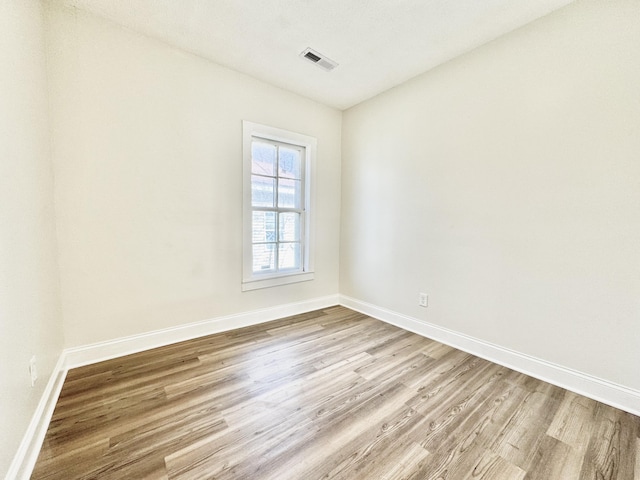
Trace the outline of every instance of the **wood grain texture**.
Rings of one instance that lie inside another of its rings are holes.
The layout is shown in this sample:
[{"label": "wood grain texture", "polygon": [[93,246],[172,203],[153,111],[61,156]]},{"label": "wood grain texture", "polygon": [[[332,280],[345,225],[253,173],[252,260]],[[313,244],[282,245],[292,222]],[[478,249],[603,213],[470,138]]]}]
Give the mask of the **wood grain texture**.
[{"label": "wood grain texture", "polygon": [[640,480],[640,418],[341,307],[334,307],[265,324],[201,338],[69,371],[33,474],[32,479],[155,479],[176,480],[207,479],[298,480],[335,479],[416,480],[420,479],[559,480],[581,479]]}]

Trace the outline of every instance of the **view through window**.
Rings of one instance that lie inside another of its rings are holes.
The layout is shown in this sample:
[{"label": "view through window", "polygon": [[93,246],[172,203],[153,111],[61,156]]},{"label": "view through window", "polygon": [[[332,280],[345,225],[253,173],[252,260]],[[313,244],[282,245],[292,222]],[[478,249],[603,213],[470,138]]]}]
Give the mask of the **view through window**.
[{"label": "view through window", "polygon": [[244,162],[244,234],[243,291],[313,279],[313,254],[311,242],[311,183],[310,179],[315,156],[316,138],[249,122],[243,122],[244,138],[243,148]]}]

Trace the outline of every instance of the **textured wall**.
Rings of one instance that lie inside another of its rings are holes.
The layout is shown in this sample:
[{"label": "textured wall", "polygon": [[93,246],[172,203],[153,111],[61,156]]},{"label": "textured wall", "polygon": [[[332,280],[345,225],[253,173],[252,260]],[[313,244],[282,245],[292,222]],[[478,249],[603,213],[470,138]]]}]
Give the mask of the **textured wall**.
[{"label": "textured wall", "polygon": [[[342,221],[340,293],[512,349],[640,390],[638,339],[640,335],[640,118],[640,2],[585,0],[571,5],[345,112],[343,119]],[[417,292],[429,292],[429,309],[417,307]]]},{"label": "textured wall", "polygon": [[[32,0],[3,0],[0,4],[0,419],[0,478],[4,478],[38,403],[62,348],[62,325],[59,302],[59,279],[57,271],[53,206],[53,178],[50,158],[43,14],[39,2]],[[30,385],[29,362],[32,355],[36,355],[39,378],[34,388]]]},{"label": "textured wall", "polygon": [[[338,290],[341,113],[224,68],[98,18],[51,5],[49,34],[51,107],[54,129],[53,140],[62,291],[66,345],[71,347],[179,325],[225,315],[336,294]],[[316,273],[314,281],[241,293],[242,253],[242,119],[315,136],[318,140],[316,180],[316,243]]]}]

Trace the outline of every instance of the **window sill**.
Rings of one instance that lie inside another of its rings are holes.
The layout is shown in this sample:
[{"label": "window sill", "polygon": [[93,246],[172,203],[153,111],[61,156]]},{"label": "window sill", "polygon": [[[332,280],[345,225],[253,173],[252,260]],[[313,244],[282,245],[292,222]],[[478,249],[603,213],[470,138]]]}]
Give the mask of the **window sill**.
[{"label": "window sill", "polygon": [[314,272],[303,272],[305,273],[300,273],[278,276],[273,276],[261,279],[260,278],[243,281],[242,286],[242,291],[248,291],[277,286],[309,281],[314,279]]}]

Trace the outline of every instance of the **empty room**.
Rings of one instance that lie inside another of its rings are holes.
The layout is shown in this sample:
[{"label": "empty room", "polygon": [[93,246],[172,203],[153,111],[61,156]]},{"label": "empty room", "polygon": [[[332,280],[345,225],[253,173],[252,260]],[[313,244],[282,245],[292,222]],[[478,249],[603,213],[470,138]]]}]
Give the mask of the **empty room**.
[{"label": "empty room", "polygon": [[324,0],[0,0],[0,479],[208,479],[505,480],[640,479],[640,2],[636,0]]}]

